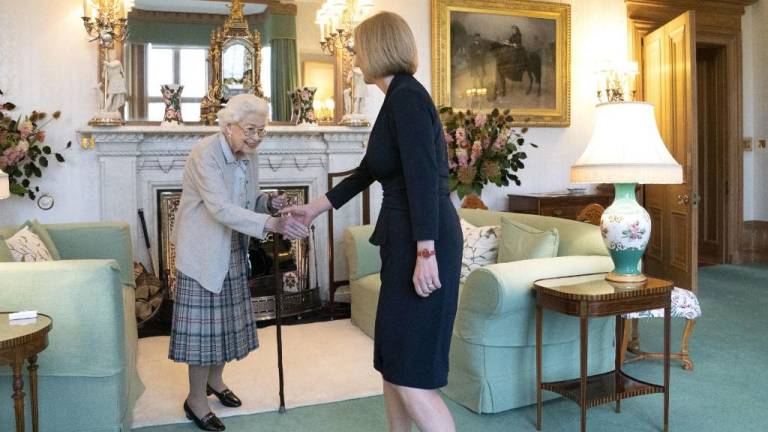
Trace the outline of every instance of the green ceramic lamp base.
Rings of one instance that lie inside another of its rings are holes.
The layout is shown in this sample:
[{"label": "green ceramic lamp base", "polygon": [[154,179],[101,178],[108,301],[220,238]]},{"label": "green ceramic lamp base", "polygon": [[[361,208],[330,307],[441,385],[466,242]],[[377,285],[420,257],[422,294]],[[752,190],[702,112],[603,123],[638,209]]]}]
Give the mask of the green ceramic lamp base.
[{"label": "green ceramic lamp base", "polygon": [[601,231],[604,242],[610,254],[615,266],[614,270],[606,276],[606,280],[623,283],[639,283],[648,279],[639,271],[638,266],[650,238],[651,230],[651,224],[650,217],[647,211],[637,203],[635,195],[635,183],[616,183],[615,188],[615,200],[604,212],[601,218]]}]

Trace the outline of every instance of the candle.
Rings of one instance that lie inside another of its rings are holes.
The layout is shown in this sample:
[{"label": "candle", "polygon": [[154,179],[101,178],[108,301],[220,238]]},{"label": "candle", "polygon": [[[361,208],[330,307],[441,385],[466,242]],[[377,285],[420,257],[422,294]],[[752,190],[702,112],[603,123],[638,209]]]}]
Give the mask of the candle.
[{"label": "candle", "polygon": [[91,10],[90,0],[83,0],[83,16],[88,18],[92,17]]}]

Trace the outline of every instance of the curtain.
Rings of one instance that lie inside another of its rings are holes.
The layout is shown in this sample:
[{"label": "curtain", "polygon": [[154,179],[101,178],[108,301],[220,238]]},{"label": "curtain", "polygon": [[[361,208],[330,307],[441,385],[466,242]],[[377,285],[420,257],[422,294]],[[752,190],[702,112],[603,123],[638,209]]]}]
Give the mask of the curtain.
[{"label": "curtain", "polygon": [[298,87],[298,73],[296,39],[282,38],[280,39],[273,39],[270,41],[271,51],[271,95],[266,95],[271,97],[273,121],[289,121],[291,117],[291,103],[287,93]]}]

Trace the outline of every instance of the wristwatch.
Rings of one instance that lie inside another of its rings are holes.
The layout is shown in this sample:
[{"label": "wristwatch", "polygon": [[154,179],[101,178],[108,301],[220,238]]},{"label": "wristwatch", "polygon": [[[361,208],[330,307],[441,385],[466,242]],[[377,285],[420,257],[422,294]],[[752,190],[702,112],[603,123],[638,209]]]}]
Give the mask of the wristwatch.
[{"label": "wristwatch", "polygon": [[417,252],[417,256],[426,259],[437,254],[435,250],[422,249]]}]

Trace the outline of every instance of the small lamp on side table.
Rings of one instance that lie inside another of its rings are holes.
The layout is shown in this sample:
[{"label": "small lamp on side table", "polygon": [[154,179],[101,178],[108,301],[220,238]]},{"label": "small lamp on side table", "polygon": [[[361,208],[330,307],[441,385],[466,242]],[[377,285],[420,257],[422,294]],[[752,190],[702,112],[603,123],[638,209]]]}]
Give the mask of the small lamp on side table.
[{"label": "small lamp on side table", "polygon": [[10,197],[10,189],[9,176],[4,172],[0,169],[0,200]]},{"label": "small lamp on side table", "polygon": [[608,281],[633,283],[646,281],[646,277],[638,269],[638,263],[643,255],[651,235],[651,221],[648,212],[636,202],[635,184],[678,184],[683,182],[682,167],[670,154],[660,135],[656,124],[653,105],[645,102],[621,102],[598,103],[596,110],[596,119],[591,138],[584,152],[571,168],[571,182],[576,183],[615,183],[615,199],[602,215],[600,226],[604,242],[613,260],[615,269],[605,277]]}]

